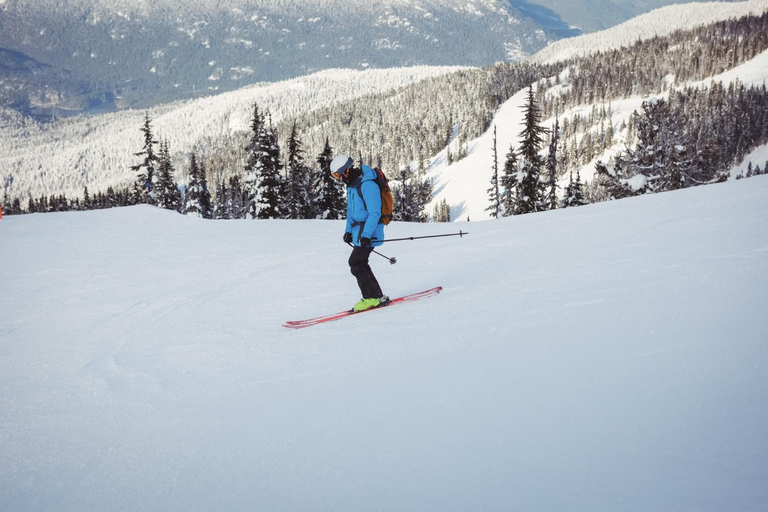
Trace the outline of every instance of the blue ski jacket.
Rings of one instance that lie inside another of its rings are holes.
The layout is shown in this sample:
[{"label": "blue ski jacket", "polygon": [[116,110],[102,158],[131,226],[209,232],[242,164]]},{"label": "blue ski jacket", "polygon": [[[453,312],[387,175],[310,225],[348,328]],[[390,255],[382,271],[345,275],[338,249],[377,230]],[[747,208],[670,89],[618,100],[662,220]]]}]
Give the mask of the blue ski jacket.
[{"label": "blue ski jacket", "polygon": [[[370,238],[372,247],[382,245],[384,238],[384,225],[379,222],[381,218],[381,191],[375,182],[376,172],[368,166],[362,165],[362,173],[356,180],[347,186],[347,213],[346,232],[351,233],[354,245],[359,247],[361,238]],[[362,197],[358,191],[362,192]]]}]

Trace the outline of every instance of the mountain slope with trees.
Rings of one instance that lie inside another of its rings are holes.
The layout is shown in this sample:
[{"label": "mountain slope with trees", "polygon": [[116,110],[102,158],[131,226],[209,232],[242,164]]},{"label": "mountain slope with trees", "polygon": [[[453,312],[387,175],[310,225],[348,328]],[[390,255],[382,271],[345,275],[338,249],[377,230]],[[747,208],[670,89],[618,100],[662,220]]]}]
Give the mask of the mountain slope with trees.
[{"label": "mountain slope with trees", "polygon": [[[438,65],[483,66],[506,60],[518,60],[534,53],[556,38],[504,0],[417,0],[413,2],[344,0],[304,0],[295,3],[276,0],[220,0],[215,2],[167,0],[114,2],[107,0],[7,0],[0,4],[0,47],[22,53],[51,68],[44,89],[31,77],[17,74],[16,81],[27,80],[26,86],[10,92],[0,92],[0,106],[12,106],[30,113],[41,107],[67,109],[147,107],[175,100],[210,95],[259,82],[285,80],[333,68],[363,69]],[[66,73],[83,85],[74,91],[66,80],[57,91],[57,77]]]},{"label": "mountain slope with trees", "polygon": [[[283,114],[273,118],[269,108],[256,104],[268,117],[273,175],[283,209],[278,215],[293,218],[313,218],[324,215],[318,208],[322,178],[315,164],[324,150],[352,155],[359,161],[386,169],[402,212],[394,212],[397,220],[487,218],[488,201],[499,203],[493,217],[583,204],[632,194],[673,189],[726,179],[746,155],[765,143],[766,94],[759,68],[768,46],[768,13],[720,22],[641,41],[629,47],[545,64],[521,63],[439,73],[423,80],[292,115],[290,106],[280,102]],[[192,152],[203,158],[214,193],[214,211],[223,209],[216,192],[221,190],[223,203],[256,196],[257,179],[247,177],[247,132],[224,130],[222,135],[198,140]],[[705,78],[732,73],[726,85],[699,85]],[[492,124],[499,127],[499,140],[494,142],[496,163],[492,162],[489,135]],[[539,112],[520,133],[521,109]],[[492,168],[499,194],[489,199],[486,194]],[[753,162],[750,175],[764,173],[763,162]],[[643,124],[663,126],[660,134],[649,134]],[[747,85],[737,81],[744,72],[750,75]],[[655,155],[651,158],[643,147],[653,147]],[[525,101],[517,92],[528,88]],[[662,137],[664,152],[654,137]]]}]

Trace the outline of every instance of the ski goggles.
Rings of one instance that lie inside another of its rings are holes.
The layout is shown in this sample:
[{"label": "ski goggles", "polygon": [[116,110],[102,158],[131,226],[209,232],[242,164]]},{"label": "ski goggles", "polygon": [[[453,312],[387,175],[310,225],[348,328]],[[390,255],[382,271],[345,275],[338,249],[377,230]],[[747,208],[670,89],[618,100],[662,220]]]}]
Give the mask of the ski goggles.
[{"label": "ski goggles", "polygon": [[331,173],[332,177],[338,180],[339,180],[343,177],[348,177],[349,173],[349,169],[346,169],[345,171],[341,173],[337,172]]}]

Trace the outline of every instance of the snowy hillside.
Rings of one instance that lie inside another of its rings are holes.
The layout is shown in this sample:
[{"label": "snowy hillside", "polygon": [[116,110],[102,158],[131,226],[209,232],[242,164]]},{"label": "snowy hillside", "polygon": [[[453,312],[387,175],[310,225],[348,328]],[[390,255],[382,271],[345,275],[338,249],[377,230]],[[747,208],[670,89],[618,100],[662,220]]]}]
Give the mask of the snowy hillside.
[{"label": "snowy hillside", "polygon": [[556,38],[506,0],[428,0],[371,2],[362,0],[151,0],[10,0],[0,3],[0,49],[10,49],[22,59],[45,66],[42,72],[32,73],[20,65],[0,76],[0,105],[28,113],[51,107],[86,112],[94,108],[141,108],[169,101],[228,91],[259,82],[285,80],[332,68],[370,69],[430,65],[480,66],[528,57]]},{"label": "snowy hillside", "polygon": [[[0,508],[7,511],[166,510],[365,510],[440,511],[451,510],[646,511],[651,510],[762,511],[768,501],[768,425],[765,291],[768,286],[768,176],[595,205],[458,226],[470,236],[385,244],[381,252],[399,259],[394,267],[374,255],[372,263],[387,293],[397,295],[442,284],[440,296],[299,331],[286,331],[280,323],[343,309],[358,298],[347,264],[348,249],[340,240],[344,225],[335,221],[203,221],[144,206],[88,212],[24,215],[0,220]],[[386,231],[390,237],[439,233],[438,225],[393,223]]]},{"label": "snowy hillside", "polygon": [[[443,200],[451,206],[451,219],[456,221],[488,219],[488,191],[493,170],[493,130],[496,126],[499,166],[503,168],[505,158],[511,145],[519,148],[519,134],[523,127],[523,107],[526,97],[526,90],[521,90],[501,106],[488,132],[467,144],[468,156],[461,161],[448,165],[445,151],[458,152],[455,144],[436,156],[428,170],[428,174],[433,180],[435,191],[432,201],[426,208],[430,211]],[[669,92],[648,96],[634,96],[611,101],[613,128],[617,136],[614,146],[579,170],[582,179],[591,180],[594,173],[594,162],[600,158],[604,161],[625,147],[625,135],[620,128],[643,103],[652,97],[661,98],[669,96]],[[761,87],[768,79],[768,50],[753,59],[724,73],[699,82],[677,84],[676,89],[690,86],[705,87],[720,81],[726,85],[737,82],[747,86]],[[750,161],[755,165],[764,166],[768,158],[768,147],[764,146],[756,149],[732,170],[732,175],[736,176],[746,170]],[[585,105],[560,113],[560,120],[588,111],[592,105]],[[556,95],[567,85],[567,72],[563,84],[551,88],[545,94]],[[543,126],[550,128],[554,125],[555,118],[543,120]],[[560,178],[561,191],[567,183],[569,174]]]},{"label": "snowy hillside", "polygon": [[[256,101],[261,109],[270,111],[274,122],[306,110],[389,90],[460,69],[455,67],[414,67],[391,70],[331,70],[283,82],[261,84],[208,98],[171,103],[147,110],[134,110],[102,115],[62,119],[50,124],[21,119],[6,111],[7,117],[0,116],[0,177],[8,186],[10,194],[38,197],[43,194],[65,194],[71,197],[81,196],[85,185],[94,191],[130,181],[135,177],[129,166],[136,164],[135,153],[141,150],[143,138],[140,130],[146,113],[152,117],[156,136],[169,141],[173,152],[184,156],[201,144],[247,129]],[[203,151],[215,149],[204,146]]]},{"label": "snowy hillside", "polygon": [[599,32],[553,42],[531,58],[539,62],[553,62],[577,56],[584,56],[597,51],[608,51],[631,45],[638,41],[666,35],[679,30],[683,30],[724,20],[746,16],[752,14],[760,14],[768,10],[768,0],[751,0],[742,2],[717,2],[693,3],[667,6],[639,16],[614,27]]}]

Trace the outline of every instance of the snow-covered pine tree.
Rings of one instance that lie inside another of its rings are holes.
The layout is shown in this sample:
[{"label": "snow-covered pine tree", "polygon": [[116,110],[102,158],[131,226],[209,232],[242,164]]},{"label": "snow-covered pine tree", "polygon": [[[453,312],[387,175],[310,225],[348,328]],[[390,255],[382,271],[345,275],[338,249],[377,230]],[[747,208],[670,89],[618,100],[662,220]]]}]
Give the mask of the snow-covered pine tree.
[{"label": "snow-covered pine tree", "polygon": [[[268,112],[263,115],[259,113],[258,105],[254,105],[254,110],[251,122],[250,138],[246,148],[245,180],[243,186],[245,216],[254,219],[281,218],[281,197],[282,182],[279,166],[279,155],[280,151],[271,121],[267,126]],[[232,218],[237,218],[237,205],[231,209]],[[231,192],[237,195],[236,188]]]},{"label": "snow-covered pine tree", "polygon": [[286,189],[285,205],[287,218],[294,219],[314,218],[310,190],[310,175],[308,166],[304,163],[302,144],[298,136],[297,125],[295,121],[287,144],[286,169]]},{"label": "snow-covered pine tree", "polygon": [[577,170],[576,180],[573,179],[573,173],[571,170],[569,183],[565,190],[565,195],[562,202],[562,208],[581,206],[586,204],[583,187],[583,185],[580,180],[580,172]]},{"label": "snow-covered pine tree", "polygon": [[541,119],[541,112],[530,84],[528,92],[528,99],[524,107],[524,128],[519,135],[522,140],[519,156],[521,157],[521,170],[519,182],[520,194],[518,200],[519,212],[522,214],[545,210],[545,199],[540,178],[543,165],[543,160],[539,153],[543,140],[542,135],[548,130],[539,124]]},{"label": "snow-covered pine tree", "polygon": [[84,189],[82,207],[83,210],[88,210],[92,209],[92,207],[90,195],[87,186],[85,186]]},{"label": "snow-covered pine tree", "polygon": [[409,166],[403,166],[398,176],[399,184],[395,185],[391,184],[393,196],[393,220],[409,222],[428,222],[428,214],[425,212],[426,204],[431,201],[432,185],[430,180],[421,180],[416,173],[412,172]]},{"label": "snow-covered pine tree", "polygon": [[504,172],[501,178],[501,187],[503,215],[505,217],[516,215],[518,213],[518,202],[519,186],[518,177],[519,169],[516,152],[514,146],[510,144],[510,148],[505,159]]},{"label": "snow-covered pine tree", "polygon": [[141,130],[144,135],[144,143],[142,151],[134,155],[143,157],[142,162],[130,168],[137,173],[133,188],[132,197],[134,204],[143,203],[154,204],[156,197],[154,189],[156,184],[156,168],[159,160],[157,155],[154,150],[154,145],[158,143],[153,137],[150,118],[148,112]]},{"label": "snow-covered pine tree", "polygon": [[156,187],[157,206],[161,208],[177,211],[181,210],[181,194],[179,188],[174,180],[174,175],[175,171],[172,161],[170,151],[170,143],[166,140],[160,144],[158,160]]},{"label": "snow-covered pine tree", "polygon": [[549,146],[549,152],[546,161],[546,178],[543,183],[547,196],[547,201],[546,205],[549,210],[553,210],[557,208],[557,189],[559,188],[557,184],[557,150],[559,139],[559,120],[556,118],[554,127],[551,132],[551,138]]},{"label": "snow-covered pine tree", "polygon": [[491,187],[487,190],[490,204],[485,210],[489,212],[490,217],[497,219],[501,216],[502,210],[501,198],[499,184],[498,160],[497,143],[497,132],[496,127],[494,124],[492,155],[492,168]]},{"label": "snow-covered pine tree", "polygon": [[519,136],[522,140],[520,147],[520,177],[519,181],[520,193],[518,199],[518,209],[521,214],[541,211],[546,209],[546,200],[542,186],[541,171],[544,164],[540,154],[543,139],[542,135],[548,130],[540,125],[541,119],[541,110],[538,105],[533,90],[533,85],[528,85],[528,99],[524,107],[524,127]]},{"label": "snow-covered pine tree", "polygon": [[277,135],[271,120],[271,114],[267,111],[261,132],[260,145],[262,150],[258,168],[259,177],[258,194],[258,208],[257,219],[276,219],[281,217],[281,210],[284,206],[282,194],[284,181],[280,173],[280,148]]},{"label": "snow-covered pine tree", "polygon": [[449,117],[448,125],[446,131],[445,141],[446,155],[446,160],[448,165],[451,165],[454,161],[454,157],[451,151],[450,146],[453,139],[454,128],[453,117],[452,112]]},{"label": "snow-covered pine tree", "polygon": [[451,222],[450,210],[450,206],[445,199],[443,199],[435,205],[433,213],[433,222]]},{"label": "snow-covered pine tree", "polygon": [[688,186],[686,182],[686,176],[692,174],[693,163],[688,150],[693,147],[693,143],[687,139],[682,120],[676,116],[669,116],[665,121],[661,134],[661,140],[664,147],[664,165],[658,179],[655,183],[655,192],[677,190]]},{"label": "snow-covered pine tree", "polygon": [[215,197],[213,209],[213,219],[218,220],[225,220],[231,218],[229,210],[228,191],[225,182],[218,180],[215,189]]},{"label": "snow-covered pine tree", "polygon": [[213,208],[210,191],[207,182],[207,175],[205,162],[201,160],[199,167],[200,199],[202,217],[206,219],[212,219]]},{"label": "snow-covered pine tree", "polygon": [[421,176],[417,173],[414,173],[414,178],[417,184],[418,212],[418,217],[417,215],[418,222],[428,222],[429,218],[428,212],[426,210],[426,205],[432,201],[433,185],[431,179],[426,177]]},{"label": "snow-covered pine tree", "polygon": [[247,204],[248,194],[242,185],[242,182],[239,176],[235,175],[230,177],[227,197],[227,209],[231,219],[245,219],[247,216]]},{"label": "snow-covered pine tree", "polygon": [[647,192],[647,180],[643,174],[635,176],[629,171],[623,167],[623,161],[617,158],[614,168],[610,169],[604,165],[600,160],[596,162],[595,167],[597,184],[605,189],[606,194],[610,200],[620,199],[637,195],[643,194]]},{"label": "snow-covered pine tree", "polygon": [[244,206],[247,214],[252,219],[257,219],[260,211],[258,202],[259,198],[260,172],[264,151],[262,147],[263,138],[263,120],[259,112],[258,105],[254,105],[250,128],[251,128],[249,141],[246,147],[245,181],[244,187],[246,196],[246,203]]},{"label": "snow-covered pine tree", "polygon": [[197,159],[194,153],[190,157],[189,181],[186,190],[184,202],[183,213],[188,215],[192,214],[209,220],[212,216],[211,199],[207,184],[204,165],[198,163]]},{"label": "snow-covered pine tree", "polygon": [[334,220],[342,219],[346,218],[346,200],[343,188],[343,184],[338,180],[332,177],[330,171],[330,164],[333,158],[333,152],[328,139],[326,137],[325,146],[321,154],[317,157],[316,161],[319,167],[319,189],[317,203],[317,207],[320,214],[320,218]]}]

